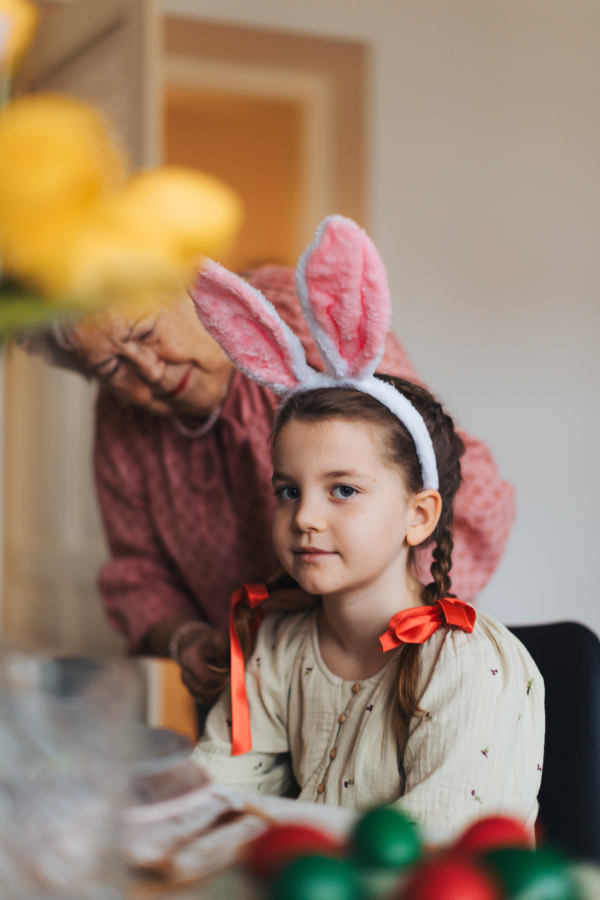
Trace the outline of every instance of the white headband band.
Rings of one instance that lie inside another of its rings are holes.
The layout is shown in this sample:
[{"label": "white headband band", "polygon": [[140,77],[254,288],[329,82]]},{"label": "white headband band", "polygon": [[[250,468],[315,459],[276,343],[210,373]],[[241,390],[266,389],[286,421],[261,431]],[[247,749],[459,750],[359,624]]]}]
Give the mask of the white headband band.
[{"label": "white headband band", "polygon": [[373,397],[389,409],[405,426],[413,439],[422,471],[423,487],[437,489],[439,485],[435,453],[429,432],[422,417],[408,399],[390,384],[373,376],[384,350],[384,342],[390,326],[391,308],[385,268],[371,240],[353,221],[340,216],[331,216],[320,225],[314,241],[301,256],[296,273],[296,289],[308,327],[325,365],[325,373],[317,372],[308,365],[302,344],[262,293],[214,262],[208,261],[199,273],[190,291],[200,320],[240,370],[259,383],[284,396],[323,387],[350,387]]}]

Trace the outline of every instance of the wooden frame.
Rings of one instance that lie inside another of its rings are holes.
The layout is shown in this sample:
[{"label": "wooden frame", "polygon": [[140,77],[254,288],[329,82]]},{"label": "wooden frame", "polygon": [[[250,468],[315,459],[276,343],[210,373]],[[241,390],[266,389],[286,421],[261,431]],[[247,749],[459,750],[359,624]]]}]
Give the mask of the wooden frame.
[{"label": "wooden frame", "polygon": [[304,96],[308,99],[310,78],[314,89],[321,92],[320,103],[324,104],[329,145],[329,214],[333,211],[351,217],[367,228],[365,157],[366,153],[366,98],[368,55],[366,44],[248,28],[170,16],[166,16],[163,26],[163,43],[166,59],[177,57],[201,59],[205,67],[212,64],[214,73],[219,66],[237,67],[238,72],[244,71],[250,76],[254,66],[256,71],[286,74],[290,80],[296,77],[298,90],[304,76]]}]

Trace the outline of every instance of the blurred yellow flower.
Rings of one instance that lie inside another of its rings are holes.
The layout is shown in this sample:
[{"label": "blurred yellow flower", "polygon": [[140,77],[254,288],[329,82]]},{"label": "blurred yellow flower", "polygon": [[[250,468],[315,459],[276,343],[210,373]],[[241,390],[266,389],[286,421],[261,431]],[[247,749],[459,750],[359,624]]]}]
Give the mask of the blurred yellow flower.
[{"label": "blurred yellow flower", "polygon": [[17,99],[0,112],[0,251],[5,272],[15,277],[21,277],[40,285],[44,284],[43,272],[46,264],[78,225],[79,220],[97,200],[120,183],[124,173],[122,162],[100,116],[90,107],[76,100],[56,95],[38,95]]},{"label": "blurred yellow flower", "polygon": [[191,265],[199,255],[214,257],[224,252],[241,225],[243,210],[239,197],[231,188],[213,176],[180,167],[166,166],[158,169],[142,171],[131,177],[124,188],[121,209],[124,217],[134,225],[149,222],[165,230],[165,239],[170,243],[172,251],[185,267]]},{"label": "blurred yellow flower", "polygon": [[95,303],[107,297],[114,303],[130,302],[148,304],[154,295],[179,291],[201,257],[217,252],[230,241],[240,225],[242,209],[236,194],[219,180],[190,170],[166,168],[135,174],[122,188],[94,205],[80,222],[76,232],[63,250],[46,261],[44,276],[47,288],[51,293]]},{"label": "blurred yellow flower", "polygon": [[95,306],[105,304],[117,305],[126,302],[146,304],[155,296],[182,290],[184,282],[181,261],[174,255],[164,228],[155,220],[135,220],[128,216],[122,195],[116,195],[99,202],[80,223],[72,238],[52,260],[48,260],[43,275],[48,292],[59,297],[67,297],[76,303]]},{"label": "blurred yellow flower", "polygon": [[5,283],[2,315],[8,316],[8,302],[14,302],[14,316],[18,318],[19,291],[32,292],[33,313],[44,299],[64,308],[89,308],[126,303],[153,305],[161,298],[179,291],[201,257],[218,255],[233,238],[241,223],[242,207],[237,195],[218,179],[188,169],[168,167],[142,172],[124,180],[124,166],[101,116],[86,104],[64,96],[38,95],[17,99],[0,112],[0,255]]},{"label": "blurred yellow flower", "polygon": [[28,0],[0,0],[0,71],[7,72],[13,69],[32,40],[38,22],[38,12],[35,6]]}]

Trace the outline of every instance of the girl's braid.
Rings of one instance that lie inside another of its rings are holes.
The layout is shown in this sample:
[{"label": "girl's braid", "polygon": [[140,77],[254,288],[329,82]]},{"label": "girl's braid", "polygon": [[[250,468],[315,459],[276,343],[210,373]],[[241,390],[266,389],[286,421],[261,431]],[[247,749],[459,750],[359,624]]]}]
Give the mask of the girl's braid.
[{"label": "girl's braid", "polygon": [[[442,511],[436,528],[425,544],[433,544],[433,561],[430,568],[433,581],[424,587],[422,596],[424,605],[431,605],[437,600],[448,596],[451,586],[450,572],[452,565],[453,533],[453,501],[462,481],[460,459],[464,452],[464,444],[456,432],[451,417],[446,414],[441,405],[424,387],[395,378],[383,376],[384,380],[391,382],[395,388],[405,395],[422,416],[431,436],[436,458],[439,480],[439,490],[442,500]],[[399,747],[404,748],[408,735],[410,720],[423,714],[418,702],[421,644],[405,644],[400,650],[396,667],[397,693],[394,722]],[[422,490],[422,476],[414,444],[401,425],[394,429],[394,441],[388,443],[388,451],[403,470],[406,490],[415,493]],[[414,566],[414,554],[411,560]]]},{"label": "girl's braid", "polygon": [[434,398],[430,396],[430,401],[427,405],[429,415],[425,418],[432,437],[436,454],[440,484],[439,488],[442,499],[442,514],[431,539],[435,546],[432,554],[433,560],[430,570],[433,580],[424,590],[424,601],[430,604],[448,595],[451,587],[450,571],[452,567],[453,533],[453,501],[461,482],[460,458],[464,451],[464,444],[455,431],[453,421]]}]

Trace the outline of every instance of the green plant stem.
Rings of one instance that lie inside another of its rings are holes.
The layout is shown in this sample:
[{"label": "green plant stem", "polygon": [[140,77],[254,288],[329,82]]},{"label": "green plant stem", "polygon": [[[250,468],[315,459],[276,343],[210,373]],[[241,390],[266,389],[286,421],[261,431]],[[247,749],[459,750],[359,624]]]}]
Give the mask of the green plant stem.
[{"label": "green plant stem", "polygon": [[6,282],[0,285],[0,341],[5,340],[18,331],[31,328],[42,328],[50,326],[59,317],[80,315],[85,311],[70,304],[56,304],[24,292],[11,284]]}]

